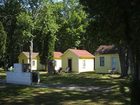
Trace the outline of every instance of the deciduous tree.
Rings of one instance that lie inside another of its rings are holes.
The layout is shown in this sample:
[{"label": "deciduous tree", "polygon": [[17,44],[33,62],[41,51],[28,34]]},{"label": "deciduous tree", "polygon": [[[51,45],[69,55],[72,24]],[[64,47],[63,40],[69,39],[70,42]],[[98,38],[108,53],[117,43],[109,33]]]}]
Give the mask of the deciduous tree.
[{"label": "deciduous tree", "polygon": [[[99,27],[98,28],[98,33],[102,33],[100,35],[106,36],[105,37],[106,39],[110,39],[110,41],[119,47],[122,55],[120,57],[121,59],[125,56],[126,50],[128,51],[129,65],[131,67],[132,75],[133,78],[131,79],[133,80],[132,84],[131,93],[132,91],[131,104],[134,105],[140,105],[138,97],[140,97],[140,90],[139,92],[140,84],[140,65],[139,67],[140,59],[140,45],[139,47],[140,41],[139,33],[140,31],[139,29],[140,25],[140,13],[139,15],[140,7],[139,8],[140,3],[139,0],[122,0],[124,1],[118,0],[112,0],[108,1],[104,0],[81,0],[82,3],[87,6],[86,10],[90,13],[92,18],[96,19],[97,22]],[[127,65],[125,65],[122,63],[121,62],[122,66],[129,66]],[[125,70],[126,67],[125,68],[123,67],[122,70]],[[98,37],[98,34],[96,34],[97,35]]]}]

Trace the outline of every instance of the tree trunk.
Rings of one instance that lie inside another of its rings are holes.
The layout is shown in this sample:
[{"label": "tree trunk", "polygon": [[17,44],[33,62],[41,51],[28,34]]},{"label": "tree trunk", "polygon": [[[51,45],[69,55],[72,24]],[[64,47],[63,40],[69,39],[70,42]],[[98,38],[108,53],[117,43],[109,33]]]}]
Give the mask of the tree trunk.
[{"label": "tree trunk", "polygon": [[134,70],[132,74],[131,91],[131,105],[140,105],[140,100],[139,102],[140,96],[140,53],[138,49],[137,48],[133,54],[134,57],[133,58]]},{"label": "tree trunk", "polygon": [[47,71],[48,65],[49,64],[45,64],[45,71]]},{"label": "tree trunk", "polygon": [[126,51],[124,50],[127,50],[121,47],[120,49],[119,47],[119,56],[120,60],[121,72],[121,77],[129,76],[128,75],[128,55]]},{"label": "tree trunk", "polygon": [[49,61],[48,62],[48,74],[54,74],[55,72],[54,73],[54,68],[53,61],[51,60]]}]

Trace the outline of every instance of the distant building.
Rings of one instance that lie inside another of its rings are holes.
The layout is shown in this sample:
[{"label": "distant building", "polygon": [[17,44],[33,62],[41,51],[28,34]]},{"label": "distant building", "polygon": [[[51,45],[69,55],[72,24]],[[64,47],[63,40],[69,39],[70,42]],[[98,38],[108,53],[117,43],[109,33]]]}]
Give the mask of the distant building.
[{"label": "distant building", "polygon": [[54,52],[54,56],[55,64],[55,69],[56,71],[60,69],[61,67],[62,69],[62,61],[61,56],[64,55],[60,52]]},{"label": "distant building", "polygon": [[71,49],[67,49],[69,50],[66,50],[62,56],[62,66],[63,70],[67,71],[68,70],[70,72],[79,72],[77,73],[83,72],[94,71],[94,56],[92,54],[85,50]]},{"label": "distant building", "polygon": [[[45,69],[45,66],[41,64],[40,65],[40,60],[39,53],[35,52],[33,52],[32,55],[32,70],[40,70]],[[61,66],[62,68],[62,64],[61,61],[62,63],[61,59],[62,53],[60,52],[54,52],[53,56],[55,57],[53,57],[55,61],[55,69],[58,70]],[[18,57],[19,63],[28,64],[29,64],[29,52],[21,52],[19,56]]]},{"label": "distant building", "polygon": [[[34,70],[41,69],[39,68],[43,66],[40,64],[39,57],[39,53],[35,52],[33,52],[32,55],[32,65],[31,69]],[[28,64],[29,64],[29,52],[21,52],[19,56],[18,55],[19,63]]]},{"label": "distant building", "polygon": [[120,73],[121,71],[119,56],[117,48],[113,45],[102,45],[100,46],[99,46],[95,53],[95,72],[98,73],[109,73],[110,70],[115,70]]}]

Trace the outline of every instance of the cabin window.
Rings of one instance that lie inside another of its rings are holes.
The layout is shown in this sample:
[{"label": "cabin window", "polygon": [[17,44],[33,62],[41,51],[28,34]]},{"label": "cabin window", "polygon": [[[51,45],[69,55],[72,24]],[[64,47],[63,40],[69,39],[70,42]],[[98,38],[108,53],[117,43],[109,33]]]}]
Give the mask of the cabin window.
[{"label": "cabin window", "polygon": [[86,62],[87,61],[83,60],[83,69],[87,68],[86,67]]},{"label": "cabin window", "polygon": [[32,61],[32,65],[35,66],[35,61]]},{"label": "cabin window", "polygon": [[104,57],[100,57],[100,66],[104,66]]}]

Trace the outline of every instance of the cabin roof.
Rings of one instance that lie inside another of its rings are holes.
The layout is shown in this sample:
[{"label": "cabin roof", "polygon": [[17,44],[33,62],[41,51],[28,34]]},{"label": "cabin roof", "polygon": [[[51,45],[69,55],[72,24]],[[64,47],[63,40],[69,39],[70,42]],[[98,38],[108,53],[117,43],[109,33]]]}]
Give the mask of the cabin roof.
[{"label": "cabin roof", "polygon": [[[61,58],[62,55],[64,55],[60,52],[54,52],[53,54],[54,58],[57,58],[55,59],[59,58],[58,59]],[[33,52],[32,55],[33,58],[35,58],[40,54],[37,52]],[[29,52],[21,52],[28,58],[29,58]]]},{"label": "cabin roof", "polygon": [[100,45],[95,52],[95,54],[113,54],[118,53],[118,49],[113,45]]},{"label": "cabin roof", "polygon": [[[40,53],[34,52],[32,54],[33,59],[34,58],[36,58],[39,54]],[[21,52],[28,58],[29,58],[29,52]]]},{"label": "cabin roof", "polygon": [[54,55],[53,54],[54,58],[59,59],[60,59],[63,54],[60,52],[55,52],[53,53]]},{"label": "cabin roof", "polygon": [[76,56],[81,57],[91,58],[95,56],[93,55],[86,50],[74,49],[67,49],[69,50],[75,54]]}]

